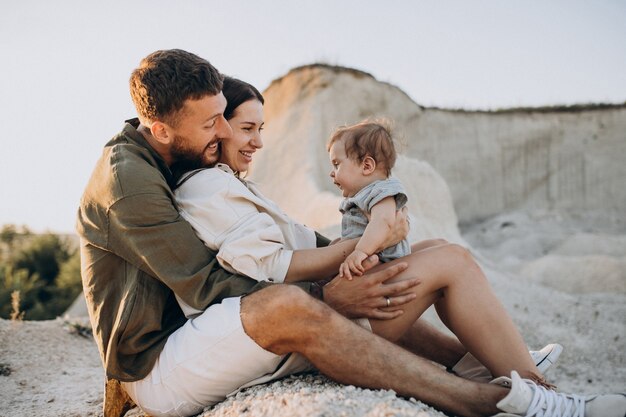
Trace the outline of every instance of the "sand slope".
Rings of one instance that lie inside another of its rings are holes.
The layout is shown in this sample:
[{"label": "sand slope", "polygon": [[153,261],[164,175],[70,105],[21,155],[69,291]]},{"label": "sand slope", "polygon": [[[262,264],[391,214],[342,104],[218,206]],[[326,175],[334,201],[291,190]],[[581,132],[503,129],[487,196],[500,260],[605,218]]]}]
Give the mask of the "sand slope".
[{"label": "sand slope", "polygon": [[64,324],[63,320],[11,322],[6,320],[0,320],[0,362],[9,369],[9,375],[0,375],[0,416],[82,416],[101,415],[102,401],[102,391],[104,374],[95,343],[91,336],[85,337],[71,332],[70,327]]}]

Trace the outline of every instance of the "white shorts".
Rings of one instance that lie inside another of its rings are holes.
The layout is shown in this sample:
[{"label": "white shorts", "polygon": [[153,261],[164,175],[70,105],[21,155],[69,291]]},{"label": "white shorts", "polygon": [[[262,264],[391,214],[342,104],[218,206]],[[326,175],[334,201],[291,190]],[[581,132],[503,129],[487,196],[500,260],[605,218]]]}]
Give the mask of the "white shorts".
[{"label": "white shorts", "polygon": [[[296,353],[284,355],[277,355],[264,349],[255,343],[244,331],[240,318],[240,297],[226,298],[219,304],[212,305],[202,314],[189,320],[169,337],[152,370],[145,378],[139,381],[122,383],[123,387],[132,399],[147,413],[156,417],[163,416],[186,416],[198,414],[206,407],[221,401],[243,388],[281,378],[294,373],[315,370],[312,364],[304,357]],[[356,323],[371,331],[368,319],[357,319]]]}]

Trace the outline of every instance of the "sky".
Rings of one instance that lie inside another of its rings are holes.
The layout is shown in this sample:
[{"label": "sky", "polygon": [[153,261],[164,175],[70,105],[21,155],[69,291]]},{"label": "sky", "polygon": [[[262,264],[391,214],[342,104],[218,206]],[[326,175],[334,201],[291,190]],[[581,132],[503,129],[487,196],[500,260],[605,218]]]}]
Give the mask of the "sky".
[{"label": "sky", "polygon": [[121,129],[124,120],[136,116],[128,91],[128,76],[143,57],[157,49],[182,48],[206,58],[222,72],[245,80],[262,89],[294,67],[319,62],[356,68],[403,89],[416,103],[428,107],[482,109],[586,103],[626,103],[626,0],[527,0],[523,1],[485,0],[399,0],[395,1],[345,0],[285,1],[115,0],[98,2],[86,0],[19,0],[0,4],[0,182],[0,224],[25,225],[37,232],[73,233],[76,207],[103,145]]}]

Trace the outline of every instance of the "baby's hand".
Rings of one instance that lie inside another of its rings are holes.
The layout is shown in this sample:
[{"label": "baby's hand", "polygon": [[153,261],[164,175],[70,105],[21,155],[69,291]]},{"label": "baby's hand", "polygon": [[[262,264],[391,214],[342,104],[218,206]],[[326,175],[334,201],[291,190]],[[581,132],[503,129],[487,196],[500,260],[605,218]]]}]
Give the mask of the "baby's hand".
[{"label": "baby's hand", "polygon": [[353,279],[352,278],[352,274],[357,276],[361,276],[365,270],[362,264],[364,260],[368,258],[368,256],[365,252],[355,249],[346,259],[340,266],[339,271],[340,277],[345,277],[349,280]]}]

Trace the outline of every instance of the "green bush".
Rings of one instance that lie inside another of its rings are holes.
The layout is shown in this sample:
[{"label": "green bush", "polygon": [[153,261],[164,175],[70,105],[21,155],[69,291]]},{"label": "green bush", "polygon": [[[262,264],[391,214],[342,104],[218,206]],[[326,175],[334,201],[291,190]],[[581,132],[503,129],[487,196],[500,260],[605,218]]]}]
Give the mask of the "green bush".
[{"label": "green bush", "polygon": [[18,291],[20,300],[19,308],[24,314],[25,319],[35,320],[52,319],[62,314],[74,300],[81,290],[80,265],[79,254],[76,248],[72,248],[70,244],[58,235],[48,233],[41,235],[35,235],[26,230],[25,233],[16,232],[16,228],[12,225],[3,227],[2,241],[6,246],[4,255],[0,261],[0,317],[9,318],[12,312],[11,295],[14,291]]}]

